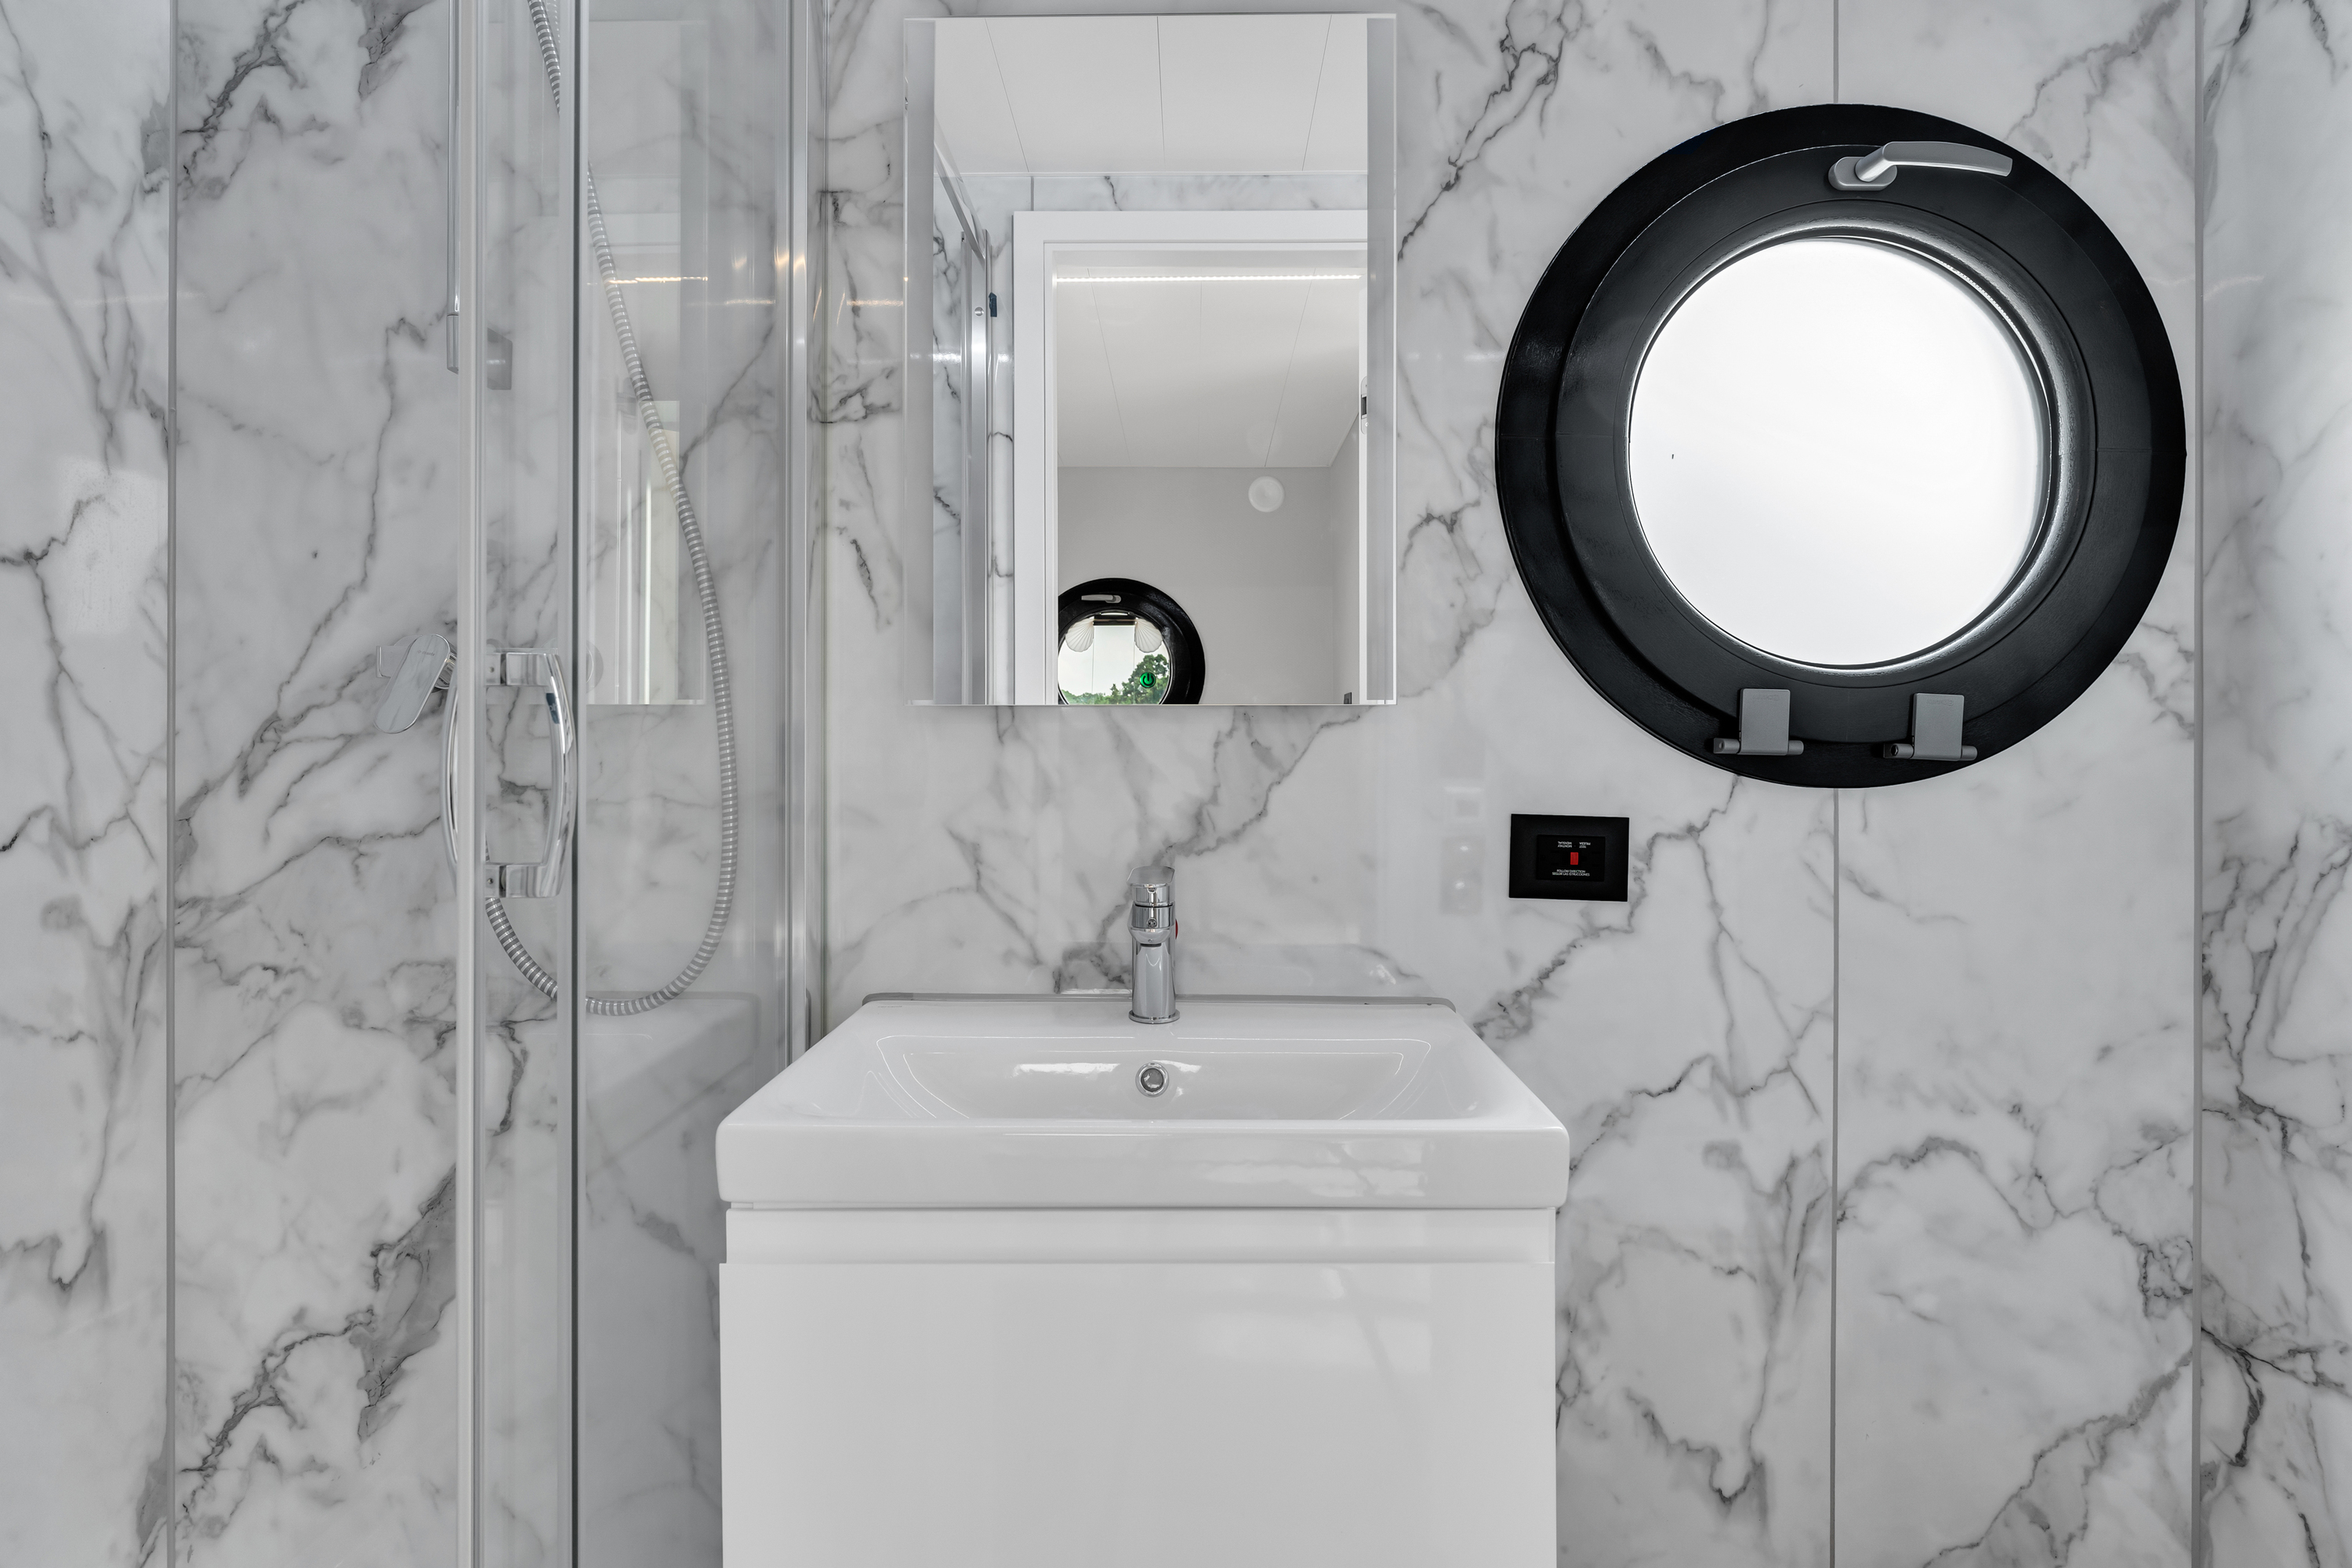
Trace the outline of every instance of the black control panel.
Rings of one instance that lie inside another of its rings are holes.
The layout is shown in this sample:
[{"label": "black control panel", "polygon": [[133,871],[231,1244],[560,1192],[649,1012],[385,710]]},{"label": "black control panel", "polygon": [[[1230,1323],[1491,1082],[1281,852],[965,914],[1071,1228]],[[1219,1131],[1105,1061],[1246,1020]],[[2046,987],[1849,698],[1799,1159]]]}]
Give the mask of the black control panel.
[{"label": "black control panel", "polygon": [[1570,899],[1620,901],[1626,900],[1629,818],[1512,815],[1509,895],[1514,898]]}]

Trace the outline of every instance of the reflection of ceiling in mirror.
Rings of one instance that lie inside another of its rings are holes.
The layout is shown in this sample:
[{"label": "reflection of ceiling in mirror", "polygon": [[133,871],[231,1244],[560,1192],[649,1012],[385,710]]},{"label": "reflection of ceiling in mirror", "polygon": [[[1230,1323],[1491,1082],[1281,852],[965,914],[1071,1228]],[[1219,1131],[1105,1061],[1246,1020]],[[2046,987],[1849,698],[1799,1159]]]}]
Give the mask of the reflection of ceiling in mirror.
[{"label": "reflection of ceiling in mirror", "polygon": [[1367,75],[1365,18],[1361,16],[1090,16],[948,19],[938,22],[934,100],[937,131],[959,170],[965,174],[1013,173],[1360,171],[1366,167]]},{"label": "reflection of ceiling in mirror", "polygon": [[1056,459],[1058,468],[1321,468],[1331,463],[1358,415],[1362,251],[1265,250],[1187,259],[1122,254],[1117,266],[1094,256],[1075,264],[1066,256],[1055,266]]}]

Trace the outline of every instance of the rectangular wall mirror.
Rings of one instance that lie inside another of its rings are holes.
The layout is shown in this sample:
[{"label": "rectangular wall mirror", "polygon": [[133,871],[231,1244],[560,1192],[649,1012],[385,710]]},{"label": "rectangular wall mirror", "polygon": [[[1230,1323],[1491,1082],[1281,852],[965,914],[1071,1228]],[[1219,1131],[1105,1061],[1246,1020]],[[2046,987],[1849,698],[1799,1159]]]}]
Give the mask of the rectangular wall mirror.
[{"label": "rectangular wall mirror", "polygon": [[906,697],[929,704],[1345,705],[1394,701],[1394,44],[1389,16],[1319,15],[952,18],[906,22],[906,439],[901,516],[908,575]]}]

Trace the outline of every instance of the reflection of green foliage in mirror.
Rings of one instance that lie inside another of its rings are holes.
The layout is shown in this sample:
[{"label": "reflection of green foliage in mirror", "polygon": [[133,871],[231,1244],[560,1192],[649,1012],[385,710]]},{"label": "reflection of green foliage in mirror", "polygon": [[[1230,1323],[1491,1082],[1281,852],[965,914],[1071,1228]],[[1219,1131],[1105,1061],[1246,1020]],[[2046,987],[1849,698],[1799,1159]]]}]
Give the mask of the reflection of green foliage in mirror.
[{"label": "reflection of green foliage in mirror", "polygon": [[1164,700],[1171,668],[1169,661],[1163,653],[1155,652],[1145,657],[1130,675],[1109,698],[1110,701],[1123,703],[1155,703]]},{"label": "reflection of green foliage in mirror", "polygon": [[[1171,662],[1164,652],[1156,651],[1137,658],[1125,677],[1105,690],[1073,690],[1066,683],[1072,678],[1066,668],[1061,697],[1063,703],[1076,705],[1157,705],[1166,700],[1171,671]],[[1096,650],[1106,648],[1104,633],[1113,628],[1097,628]],[[1124,651],[1132,656],[1131,644]]]}]

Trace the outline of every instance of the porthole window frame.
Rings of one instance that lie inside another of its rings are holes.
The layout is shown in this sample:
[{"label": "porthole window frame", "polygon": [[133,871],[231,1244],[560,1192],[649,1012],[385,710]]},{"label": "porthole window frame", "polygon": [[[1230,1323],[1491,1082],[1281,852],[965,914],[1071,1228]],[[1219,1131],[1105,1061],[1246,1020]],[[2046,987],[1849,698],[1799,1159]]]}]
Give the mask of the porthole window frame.
[{"label": "porthole window frame", "polygon": [[1076,623],[1107,609],[1101,595],[1115,595],[1117,613],[1136,615],[1151,622],[1161,632],[1170,664],[1169,695],[1158,703],[1068,704],[1055,680],[1056,700],[1063,706],[1113,707],[1124,710],[1199,705],[1205,679],[1205,658],[1200,635],[1192,620],[1173,597],[1152,584],[1131,579],[1111,577],[1088,580],[1063,591],[1058,597],[1055,648],[1057,660],[1063,642]]},{"label": "porthole window frame", "polygon": [[[1559,249],[1528,301],[1505,363],[1497,405],[1496,474],[1505,528],[1523,582],[1552,637],[1591,683],[1637,724],[1686,753],[1738,774],[1798,784],[1867,787],[1919,780],[1988,759],[2042,728],[2087,689],[2119,653],[2153,596],[2178,533],[2186,469],[2186,421],[2177,363],[2152,295],[2118,240],[2063,180],[2001,142],[1937,117],[1885,107],[1835,105],[1779,110],[1717,128],[1656,158],[1606,197]],[[2015,334],[2040,383],[2049,444],[2035,539],[2005,591],[1968,626],[1927,649],[1881,665],[1838,667],[1793,662],[1739,641],[1691,606],[1664,574],[1643,536],[1630,484],[1630,417],[1643,357],[1674,309],[1726,265],[1773,244],[1813,237],[1864,239],[1911,251],[1976,291]],[[1962,142],[2009,156],[2008,176],[1906,166],[1885,190],[1849,192],[1829,185],[1830,166],[1895,141]],[[1797,755],[1725,754],[1715,742],[1738,733],[1740,691],[1786,689]],[[1913,696],[1961,697],[1969,762],[1889,756],[1910,735]]]}]

